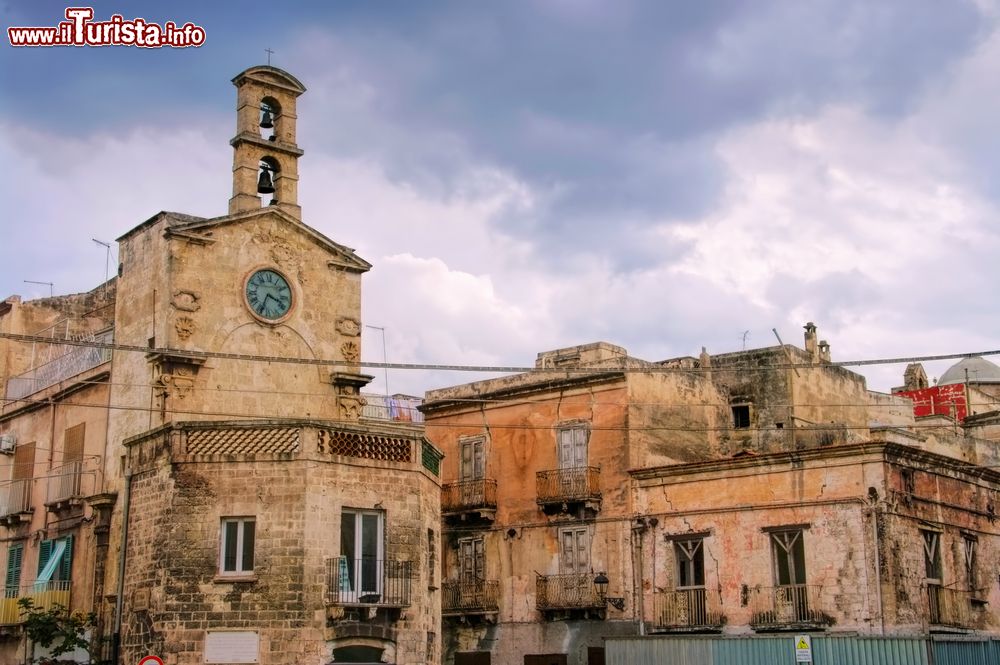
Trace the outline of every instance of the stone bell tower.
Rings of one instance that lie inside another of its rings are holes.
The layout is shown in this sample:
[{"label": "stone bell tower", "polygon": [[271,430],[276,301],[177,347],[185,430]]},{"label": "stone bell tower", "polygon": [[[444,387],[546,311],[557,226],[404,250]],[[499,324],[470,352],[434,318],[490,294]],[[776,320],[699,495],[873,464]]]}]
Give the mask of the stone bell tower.
[{"label": "stone bell tower", "polygon": [[301,82],[287,72],[273,66],[256,66],[242,72],[231,81],[237,88],[237,133],[230,142],[234,149],[233,176],[233,195],[229,203],[229,214],[258,209],[263,205],[275,205],[301,221],[301,208],[297,202],[298,158],[304,153],[296,144],[296,99],[306,90]]}]

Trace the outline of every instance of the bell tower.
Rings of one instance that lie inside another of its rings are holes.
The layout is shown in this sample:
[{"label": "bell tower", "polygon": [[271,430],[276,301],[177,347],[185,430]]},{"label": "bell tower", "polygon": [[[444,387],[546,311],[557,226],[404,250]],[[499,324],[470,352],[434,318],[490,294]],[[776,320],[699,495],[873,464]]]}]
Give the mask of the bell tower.
[{"label": "bell tower", "polygon": [[249,68],[236,76],[232,81],[237,88],[237,133],[230,142],[234,149],[233,174],[233,195],[229,203],[229,214],[258,209],[263,205],[275,205],[301,221],[301,208],[297,202],[298,158],[304,153],[296,144],[296,99],[306,90],[301,82],[285,71],[268,65]]}]

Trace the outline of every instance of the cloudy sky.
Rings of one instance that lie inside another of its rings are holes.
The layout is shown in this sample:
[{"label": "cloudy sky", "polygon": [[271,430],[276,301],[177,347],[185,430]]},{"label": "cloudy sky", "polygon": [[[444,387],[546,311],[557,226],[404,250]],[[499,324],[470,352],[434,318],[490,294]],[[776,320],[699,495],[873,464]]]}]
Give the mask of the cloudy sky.
[{"label": "cloudy sky", "polygon": [[[58,48],[0,48],[0,193],[3,197],[0,295],[45,296],[49,289],[23,280],[54,282],[56,294],[89,290],[105,277],[105,252],[90,239],[111,240],[163,208],[207,217],[224,214],[230,194],[235,91],[228,80],[274,51],[272,63],[296,75],[308,88],[299,105],[300,197],[306,222],[357,251],[376,266],[365,278],[364,323],[384,327],[390,362],[529,366],[538,351],[605,339],[651,361],[683,355],[773,345],[775,327],[786,341],[802,345],[802,323],[815,320],[838,360],[970,352],[999,348],[1000,311],[995,304],[1000,242],[1000,1],[870,0],[711,2],[552,0],[493,2],[268,2],[93,3],[97,20],[117,13],[158,23],[191,21],[206,28],[206,44],[194,49]],[[0,0],[2,25],[56,25],[65,3]],[[394,370],[389,389],[411,392],[471,379],[470,375]],[[865,370],[873,389],[900,384],[902,365]],[[367,329],[364,358],[382,361],[382,335]],[[949,363],[935,363],[927,371],[937,377]]]}]

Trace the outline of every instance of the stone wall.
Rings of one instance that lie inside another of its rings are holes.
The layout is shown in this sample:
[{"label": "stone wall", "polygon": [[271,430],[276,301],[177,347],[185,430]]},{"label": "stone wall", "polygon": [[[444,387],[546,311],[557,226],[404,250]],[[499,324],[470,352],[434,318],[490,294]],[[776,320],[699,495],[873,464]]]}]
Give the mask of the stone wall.
[{"label": "stone wall", "polygon": [[[185,455],[176,435],[162,434],[130,444],[130,461],[138,472],[133,478],[126,579],[123,648],[126,663],[146,653],[159,653],[169,664],[204,663],[205,633],[216,630],[252,630],[258,632],[262,665],[326,664],[334,647],[376,638],[394,653],[397,663],[425,663],[427,650],[439,651],[439,597],[431,590],[427,530],[439,531],[439,487],[435,479],[416,463],[384,463],[330,456],[318,449],[315,430],[302,430],[299,451],[274,455]],[[327,603],[327,560],[340,554],[340,519],[344,508],[385,511],[385,559],[412,562],[411,603],[396,616],[369,616]],[[254,575],[233,579],[219,574],[221,519],[228,517],[254,517],[256,526]]]}]

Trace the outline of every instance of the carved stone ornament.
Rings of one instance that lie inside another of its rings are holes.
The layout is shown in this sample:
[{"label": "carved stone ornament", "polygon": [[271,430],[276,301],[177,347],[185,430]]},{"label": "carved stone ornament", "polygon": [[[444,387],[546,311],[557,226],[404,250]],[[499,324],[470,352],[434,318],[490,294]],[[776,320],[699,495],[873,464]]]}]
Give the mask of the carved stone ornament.
[{"label": "carved stone ornament", "polygon": [[200,306],[199,302],[200,296],[194,292],[189,290],[178,290],[173,295],[171,303],[174,308],[182,311],[195,312],[199,310]]},{"label": "carved stone ornament", "polygon": [[360,354],[360,347],[355,341],[347,341],[342,344],[340,348],[343,358],[350,362],[358,361]]},{"label": "carved stone ornament", "polygon": [[361,332],[361,326],[358,320],[348,317],[342,317],[337,320],[336,325],[337,331],[346,336],[358,336]]},{"label": "carved stone ornament", "polygon": [[180,316],[175,321],[174,326],[178,336],[181,340],[185,340],[189,339],[196,329],[196,323],[191,317],[185,316]]},{"label": "carved stone ornament", "polygon": [[340,397],[339,402],[340,419],[355,421],[360,419],[362,408],[362,400],[357,398],[345,397]]}]

